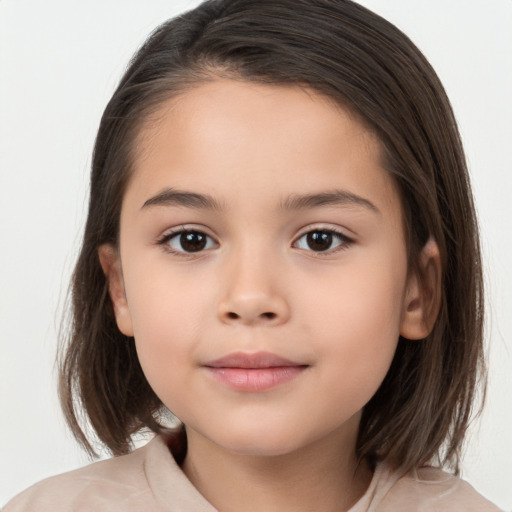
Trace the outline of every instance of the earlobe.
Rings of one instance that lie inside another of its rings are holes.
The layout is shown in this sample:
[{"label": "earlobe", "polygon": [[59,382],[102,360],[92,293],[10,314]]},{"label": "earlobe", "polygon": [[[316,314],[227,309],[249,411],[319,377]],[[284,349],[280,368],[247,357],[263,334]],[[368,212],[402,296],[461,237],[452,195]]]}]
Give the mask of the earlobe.
[{"label": "earlobe", "polygon": [[120,259],[118,250],[109,244],[105,244],[99,247],[98,252],[100,263],[107,280],[109,292],[119,330],[126,336],[133,336],[133,328],[129,309],[126,297]]},{"label": "earlobe", "polygon": [[415,340],[426,338],[432,330],[439,313],[441,298],[441,264],[439,248],[434,240],[430,239],[421,251],[417,270],[411,273],[408,280],[400,331],[400,335],[406,339]]}]

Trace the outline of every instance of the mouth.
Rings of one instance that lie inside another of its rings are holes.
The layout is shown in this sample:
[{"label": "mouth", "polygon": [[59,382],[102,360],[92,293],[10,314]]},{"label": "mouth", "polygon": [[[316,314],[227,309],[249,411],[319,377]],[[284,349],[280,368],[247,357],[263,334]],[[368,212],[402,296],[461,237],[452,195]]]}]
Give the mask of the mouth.
[{"label": "mouth", "polygon": [[267,352],[260,352],[251,354],[236,352],[219,359],[207,362],[202,366],[213,375],[212,376],[225,385],[238,391],[253,392],[263,392],[284,384],[298,377],[310,365],[295,362]]}]

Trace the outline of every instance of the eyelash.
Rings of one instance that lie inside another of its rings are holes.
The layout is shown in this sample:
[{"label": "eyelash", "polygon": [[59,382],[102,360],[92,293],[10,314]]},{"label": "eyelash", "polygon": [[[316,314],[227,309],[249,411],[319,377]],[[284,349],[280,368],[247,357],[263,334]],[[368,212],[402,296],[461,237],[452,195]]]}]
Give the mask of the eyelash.
[{"label": "eyelash", "polygon": [[[200,254],[207,250],[212,249],[211,245],[211,240],[216,247],[218,244],[211,236],[199,229],[186,228],[182,228],[165,234],[157,240],[157,244],[163,247],[165,251],[177,256],[188,257]],[[313,228],[303,233],[295,239],[292,245],[297,248],[312,253],[321,257],[333,254],[347,249],[354,241],[338,230],[331,228]],[[302,239],[313,234],[319,234],[331,236],[331,244],[334,243],[334,239],[338,240],[339,244],[334,248],[328,247],[327,249],[315,251],[311,249],[302,248],[297,246],[298,242]],[[177,250],[170,245],[171,241],[187,234],[199,235],[206,238],[205,246],[196,251]]]}]

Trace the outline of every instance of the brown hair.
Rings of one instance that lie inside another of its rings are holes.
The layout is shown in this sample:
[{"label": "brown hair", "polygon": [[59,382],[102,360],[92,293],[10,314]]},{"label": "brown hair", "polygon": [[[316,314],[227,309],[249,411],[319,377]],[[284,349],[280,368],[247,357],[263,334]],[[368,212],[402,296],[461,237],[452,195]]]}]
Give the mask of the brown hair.
[{"label": "brown hair", "polygon": [[386,169],[394,176],[402,197],[410,266],[415,269],[419,253],[431,236],[440,248],[442,267],[442,305],[432,333],[419,343],[400,339],[392,365],[379,390],[364,408],[357,446],[358,455],[372,463],[385,459],[392,465],[406,469],[434,460],[458,470],[461,445],[469,421],[479,376],[483,371],[482,339],[483,297],[478,230],[463,151],[452,110],[444,90],[432,67],[409,39],[393,25],[350,0],[210,0],[159,27],[135,55],[103,115],[97,136],[92,167],[89,211],[82,247],[72,281],[73,322],[67,346],[60,359],[60,395],[65,414],[75,436],[90,453],[95,453],[80,423],[86,418],[101,441],[116,455],[130,451],[132,435],[146,426],[157,433],[167,431],[157,420],[163,405],[148,384],[137,359],[134,343],[118,331],[97,251],[101,244],[118,242],[120,212],[123,196],[131,173],[137,135],[161,102],[200,82],[220,76],[273,84],[299,84],[326,95],[356,113],[382,142]]}]

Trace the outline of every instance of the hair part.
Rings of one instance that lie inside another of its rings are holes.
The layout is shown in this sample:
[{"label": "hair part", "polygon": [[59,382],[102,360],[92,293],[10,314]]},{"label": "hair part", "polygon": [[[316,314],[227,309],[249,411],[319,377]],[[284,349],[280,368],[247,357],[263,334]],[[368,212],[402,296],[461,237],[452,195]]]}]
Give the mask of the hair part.
[{"label": "hair part", "polygon": [[410,270],[418,272],[418,257],[430,237],[440,248],[442,271],[441,310],[430,336],[420,341],[400,340],[391,368],[376,394],[364,408],[356,449],[359,457],[373,464],[384,459],[394,466],[407,469],[436,460],[458,471],[462,443],[470,419],[479,377],[484,376],[483,340],[483,286],[477,223],[463,150],[451,106],[438,77],[423,55],[401,31],[379,16],[349,0],[208,0],[195,9],[161,25],[136,53],[102,116],[94,150],[90,187],[89,211],[81,251],[72,280],[72,328],[60,358],[60,398],[69,424],[78,441],[93,455],[93,446],[81,425],[88,422],[99,439],[115,456],[130,451],[132,435],[145,427],[159,433],[169,432],[158,419],[163,406],[147,382],[138,361],[133,340],[119,333],[97,252],[100,244],[118,245],[121,204],[141,147],[139,135],[166,101],[206,81],[221,77],[278,85],[301,85],[325,96],[353,112],[377,136],[383,148],[383,166],[395,179],[403,206]]}]

